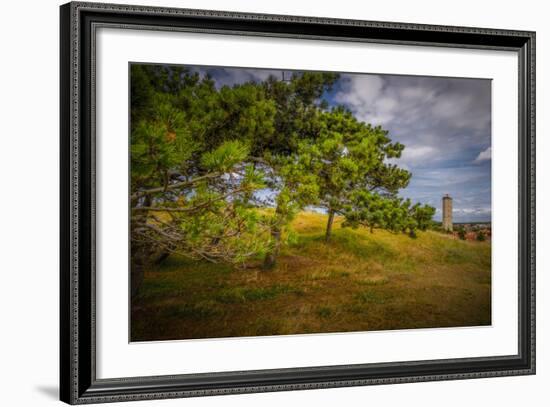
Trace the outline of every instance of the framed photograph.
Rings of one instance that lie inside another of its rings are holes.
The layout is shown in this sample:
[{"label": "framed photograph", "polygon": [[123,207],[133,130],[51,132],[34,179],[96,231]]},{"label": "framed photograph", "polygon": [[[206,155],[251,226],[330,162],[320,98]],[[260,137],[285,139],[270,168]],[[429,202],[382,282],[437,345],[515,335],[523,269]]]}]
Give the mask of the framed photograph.
[{"label": "framed photograph", "polygon": [[76,404],[534,374],[535,365],[535,32],[72,2],[61,6],[61,149],[60,400]]}]

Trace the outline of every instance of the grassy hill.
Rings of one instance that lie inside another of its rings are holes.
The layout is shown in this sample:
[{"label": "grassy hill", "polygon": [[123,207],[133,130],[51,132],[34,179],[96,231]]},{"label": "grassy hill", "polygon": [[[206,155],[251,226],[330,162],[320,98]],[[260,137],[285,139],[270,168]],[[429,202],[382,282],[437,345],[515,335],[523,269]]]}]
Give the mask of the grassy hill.
[{"label": "grassy hill", "polygon": [[334,332],[485,325],[491,324],[491,246],[489,242],[462,241],[445,234],[430,231],[418,233],[417,239],[376,229],[372,235],[367,229],[340,228],[341,219],[336,219],[331,243],[325,244],[323,238],[327,215],[302,211],[293,223],[296,239],[283,249],[277,267],[271,271],[263,271],[259,266],[236,270],[229,266],[191,261],[173,255],[160,265],[146,272],[139,294],[132,302],[131,323],[131,341]]}]

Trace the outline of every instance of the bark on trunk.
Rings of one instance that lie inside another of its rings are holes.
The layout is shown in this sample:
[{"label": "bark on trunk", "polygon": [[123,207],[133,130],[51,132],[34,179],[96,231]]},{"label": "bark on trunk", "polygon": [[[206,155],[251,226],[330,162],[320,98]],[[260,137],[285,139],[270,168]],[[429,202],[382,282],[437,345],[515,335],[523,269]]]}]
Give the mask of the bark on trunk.
[{"label": "bark on trunk", "polygon": [[274,268],[276,264],[276,260],[279,254],[281,241],[281,230],[278,226],[271,229],[271,236],[274,242],[273,250],[271,252],[267,253],[264,259],[263,268],[267,270]]},{"label": "bark on trunk", "polygon": [[161,263],[169,257],[170,253],[171,252],[166,251],[162,251],[157,257],[154,262],[157,265],[161,264]]},{"label": "bark on trunk", "polygon": [[[143,244],[139,244],[134,241],[132,241],[130,245],[130,250],[131,256],[130,260],[131,270],[131,294],[132,298],[137,294],[142,283],[144,275],[144,270],[146,267],[151,254],[149,249]],[[133,236],[133,229],[140,224],[147,222],[148,211],[144,211],[131,220],[131,236]],[[149,195],[144,198],[144,205],[149,206],[151,205],[151,199]]]},{"label": "bark on trunk", "polygon": [[132,262],[131,271],[131,296],[132,298],[136,296],[143,281],[144,274],[143,265],[136,262]]},{"label": "bark on trunk", "polygon": [[325,240],[327,243],[330,241],[332,229],[335,213],[333,210],[329,210],[329,215],[326,229]]}]

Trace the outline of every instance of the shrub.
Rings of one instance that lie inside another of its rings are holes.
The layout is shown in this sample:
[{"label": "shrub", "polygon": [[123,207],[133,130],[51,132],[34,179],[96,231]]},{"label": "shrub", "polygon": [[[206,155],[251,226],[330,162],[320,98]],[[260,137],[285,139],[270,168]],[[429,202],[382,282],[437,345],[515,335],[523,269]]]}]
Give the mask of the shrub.
[{"label": "shrub", "polygon": [[486,238],[484,234],[481,230],[479,230],[476,235],[476,240],[481,242],[486,240]]},{"label": "shrub", "polygon": [[318,316],[322,318],[327,318],[331,316],[332,312],[331,308],[329,307],[324,306],[318,308],[317,311]]},{"label": "shrub", "polygon": [[466,231],[464,227],[460,227],[458,231],[458,235],[459,239],[464,240],[466,240]]}]

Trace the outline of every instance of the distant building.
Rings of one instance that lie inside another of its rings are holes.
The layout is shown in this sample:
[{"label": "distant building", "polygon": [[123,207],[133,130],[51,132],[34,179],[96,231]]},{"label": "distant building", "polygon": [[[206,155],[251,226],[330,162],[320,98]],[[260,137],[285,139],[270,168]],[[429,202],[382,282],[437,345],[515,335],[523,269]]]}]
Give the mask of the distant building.
[{"label": "distant building", "polygon": [[442,199],[442,223],[443,229],[447,231],[452,231],[453,229],[452,210],[452,199],[447,193]]}]

